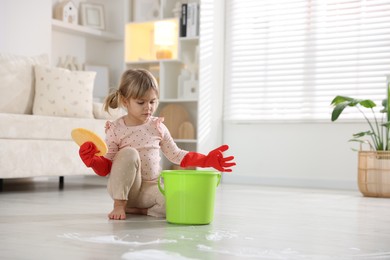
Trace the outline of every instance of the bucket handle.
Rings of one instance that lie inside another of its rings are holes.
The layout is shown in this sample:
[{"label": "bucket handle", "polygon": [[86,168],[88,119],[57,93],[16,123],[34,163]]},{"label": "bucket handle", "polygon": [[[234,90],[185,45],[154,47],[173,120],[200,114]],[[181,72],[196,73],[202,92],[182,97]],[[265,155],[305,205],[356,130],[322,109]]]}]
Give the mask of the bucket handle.
[{"label": "bucket handle", "polygon": [[161,193],[165,196],[165,190],[163,190],[162,186],[161,188],[161,184],[162,172],[159,176],[158,181],[158,187]]},{"label": "bucket handle", "polygon": [[218,187],[220,183],[222,174],[220,173],[216,176],[218,176],[218,181],[216,187]]},{"label": "bucket handle", "polygon": [[[161,183],[162,173],[161,173],[158,178],[158,187],[161,193],[165,196],[165,190],[161,187]],[[222,174],[221,176],[221,174],[216,175],[218,176],[218,181],[216,187],[218,187],[220,183],[221,179]]]}]

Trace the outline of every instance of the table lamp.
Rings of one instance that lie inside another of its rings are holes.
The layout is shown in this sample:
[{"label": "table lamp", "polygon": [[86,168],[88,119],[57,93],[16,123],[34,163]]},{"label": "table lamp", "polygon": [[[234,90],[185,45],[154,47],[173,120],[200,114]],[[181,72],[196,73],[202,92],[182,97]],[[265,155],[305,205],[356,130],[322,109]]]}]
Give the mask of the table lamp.
[{"label": "table lamp", "polygon": [[172,47],[174,46],[175,42],[175,28],[176,24],[174,22],[170,21],[159,21],[154,23],[154,43],[157,48],[156,53],[156,58],[159,59],[171,59],[172,57]]}]

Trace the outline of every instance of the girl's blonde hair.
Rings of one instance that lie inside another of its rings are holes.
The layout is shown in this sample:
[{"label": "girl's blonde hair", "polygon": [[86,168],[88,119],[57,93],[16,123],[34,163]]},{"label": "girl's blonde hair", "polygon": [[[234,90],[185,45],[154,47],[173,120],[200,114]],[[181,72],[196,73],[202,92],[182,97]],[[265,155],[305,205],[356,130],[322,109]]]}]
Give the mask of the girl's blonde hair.
[{"label": "girl's blonde hair", "polygon": [[131,98],[136,99],[141,98],[151,89],[155,91],[158,98],[159,96],[159,91],[157,81],[153,75],[147,70],[143,69],[129,69],[122,74],[120,83],[118,89],[110,93],[106,98],[104,104],[104,110],[109,112],[109,108],[116,109],[122,105],[122,100],[128,100]]}]

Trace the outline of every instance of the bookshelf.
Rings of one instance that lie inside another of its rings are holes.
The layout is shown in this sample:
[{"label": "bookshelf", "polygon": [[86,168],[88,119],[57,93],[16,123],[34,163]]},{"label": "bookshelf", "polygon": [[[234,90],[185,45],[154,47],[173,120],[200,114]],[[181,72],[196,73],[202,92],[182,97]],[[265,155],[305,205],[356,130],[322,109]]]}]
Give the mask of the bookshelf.
[{"label": "bookshelf", "polygon": [[51,61],[53,66],[57,66],[68,57],[72,57],[81,65],[98,66],[107,69],[108,73],[108,86],[103,88],[108,94],[108,88],[116,86],[122,73],[124,68],[123,59],[124,34],[123,30],[125,22],[126,12],[129,8],[128,4],[128,0],[121,0],[113,1],[107,0],[85,1],[83,3],[90,3],[97,4],[102,7],[105,20],[105,29],[97,29],[82,25],[81,26],[81,2],[77,1],[73,2],[78,10],[79,18],[77,23],[64,22],[54,15],[59,4],[65,2],[60,0],[52,0],[51,39]]},{"label": "bookshelf", "polygon": [[[145,14],[139,13],[133,14],[129,17],[129,21],[125,26],[125,53],[124,58],[126,68],[143,68],[151,71],[158,81],[160,88],[160,103],[155,115],[157,116],[168,106],[173,105],[178,106],[186,110],[189,116],[188,120],[192,125],[195,130],[193,138],[182,138],[179,136],[173,136],[178,146],[183,149],[192,151],[196,151],[198,142],[197,136],[198,118],[198,79],[199,31],[190,36],[181,34],[181,12],[183,4],[177,0],[155,1],[147,1],[151,5],[148,7],[145,2],[141,2],[137,0],[132,0],[132,6],[134,11],[139,10],[146,10]],[[152,18],[148,10],[154,10],[160,15]],[[167,169],[171,168],[170,162],[163,161],[163,168]],[[199,6],[200,1],[191,1],[191,6]],[[160,39],[159,31],[162,32],[162,38]],[[170,132],[177,132],[173,128]],[[189,1],[184,4],[188,5]]]}]

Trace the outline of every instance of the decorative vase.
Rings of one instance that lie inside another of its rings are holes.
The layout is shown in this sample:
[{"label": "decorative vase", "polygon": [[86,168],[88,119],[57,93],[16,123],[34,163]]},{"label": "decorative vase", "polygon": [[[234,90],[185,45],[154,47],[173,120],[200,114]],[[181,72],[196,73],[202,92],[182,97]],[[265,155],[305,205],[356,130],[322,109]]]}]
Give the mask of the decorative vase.
[{"label": "decorative vase", "polygon": [[375,197],[390,198],[390,151],[359,151],[358,156],[358,186],[360,191],[364,196],[371,197]]}]

